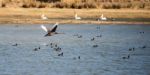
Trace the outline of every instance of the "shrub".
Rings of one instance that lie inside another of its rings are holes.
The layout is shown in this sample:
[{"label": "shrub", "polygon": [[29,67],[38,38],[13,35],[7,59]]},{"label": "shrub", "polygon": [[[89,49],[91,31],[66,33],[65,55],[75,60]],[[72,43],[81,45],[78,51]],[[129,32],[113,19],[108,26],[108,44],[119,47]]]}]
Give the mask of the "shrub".
[{"label": "shrub", "polygon": [[76,4],[74,3],[72,3],[71,6],[71,8],[77,8]]},{"label": "shrub", "polygon": [[122,6],[118,3],[103,3],[101,7],[101,8],[106,9],[120,9],[121,7]]},{"label": "shrub", "polygon": [[121,7],[122,6],[118,3],[113,3],[112,6],[113,9],[120,9]]},{"label": "shrub", "polygon": [[120,8],[130,8],[132,7],[132,4],[128,2],[129,3],[120,3],[120,7],[121,6]]},{"label": "shrub", "polygon": [[140,2],[133,2],[132,4],[132,8],[136,9],[143,8],[145,7],[144,3]]},{"label": "shrub", "polygon": [[45,8],[47,6],[46,3],[40,3],[38,7],[39,8]]},{"label": "shrub", "polygon": [[6,4],[4,3],[2,3],[1,7],[6,7]]},{"label": "shrub", "polygon": [[63,2],[58,2],[54,3],[53,7],[59,8],[63,8],[67,7],[67,4]]},{"label": "shrub", "polygon": [[92,3],[72,3],[71,8],[81,9],[84,8],[96,8],[97,7],[96,4]]},{"label": "shrub", "polygon": [[105,9],[109,9],[113,6],[112,5],[111,3],[103,3],[101,6],[101,8]]},{"label": "shrub", "polygon": [[146,2],[148,3],[144,3],[144,9],[150,9],[150,2]]},{"label": "shrub", "polygon": [[84,8],[84,3],[77,3],[76,6],[77,9],[81,9]]},{"label": "shrub", "polygon": [[[7,5],[9,7],[8,5],[11,4],[17,4],[14,6],[19,6],[25,8],[32,8],[30,7],[37,8],[44,8],[48,7],[63,8],[74,8],[78,9],[87,8],[98,8],[98,6],[104,9],[114,9],[127,8],[131,8],[140,9],[138,8],[142,9],[140,8],[145,9],[149,9],[150,5],[150,2],[145,0],[132,0],[134,1],[126,0],[114,0],[113,2],[109,2],[113,0],[102,0],[104,1],[100,0],[2,0],[1,7],[6,7],[6,3]],[[14,5],[9,5],[12,6]]]},{"label": "shrub", "polygon": [[25,3],[21,6],[24,8],[29,8],[30,6],[30,5]]},{"label": "shrub", "polygon": [[35,3],[31,3],[30,6],[31,7],[35,8],[36,6],[37,8],[37,4]]},{"label": "shrub", "polygon": [[96,8],[97,7],[96,3],[86,3],[89,9],[90,8]]}]

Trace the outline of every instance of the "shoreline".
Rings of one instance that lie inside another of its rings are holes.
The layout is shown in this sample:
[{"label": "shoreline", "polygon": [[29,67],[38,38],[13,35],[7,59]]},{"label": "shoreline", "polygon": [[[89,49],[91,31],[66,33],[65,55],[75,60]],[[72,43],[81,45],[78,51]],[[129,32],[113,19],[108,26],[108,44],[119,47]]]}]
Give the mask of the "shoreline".
[{"label": "shoreline", "polygon": [[91,24],[104,25],[123,25],[121,24],[126,25],[141,25],[139,24],[144,25],[150,25],[150,22],[126,22],[114,21],[116,22],[110,21],[101,21],[103,22],[95,21],[78,21],[68,20],[66,21],[51,21],[47,22],[43,21],[45,22],[41,21],[34,22],[28,21],[29,22],[25,21],[13,22],[9,22],[5,23],[7,22],[0,23],[0,25],[9,24],[17,24],[17,25],[21,24],[25,25],[23,24],[27,24],[31,25],[32,23],[32,25],[37,24],[37,25],[42,24],[56,24],[54,23],[59,22],[59,24]]},{"label": "shoreline", "polygon": [[[61,23],[62,24],[108,24],[106,25],[111,24],[145,24],[150,25],[150,11],[148,10],[140,10],[122,9],[68,9],[46,8],[42,9],[28,8],[0,8],[0,24],[53,24],[57,22]],[[104,14],[109,20],[105,21],[98,21],[95,19],[97,19],[102,15],[100,14]],[[81,20],[75,20],[74,18],[74,14],[75,12],[83,19]],[[42,20],[41,18],[41,14],[44,14],[50,19],[46,20]],[[117,19],[113,21],[111,19]]]},{"label": "shoreline", "polygon": [[7,19],[9,20],[0,20],[0,24],[56,24],[54,23],[59,22],[61,24],[95,24],[102,25],[100,24],[105,25],[115,25],[113,24],[118,25],[123,24],[128,25],[132,24],[135,25],[142,24],[146,25],[150,25],[150,22],[142,22],[128,21],[129,22],[125,21],[103,21],[89,20],[78,20],[70,19],[66,20],[54,19],[45,20],[37,19],[15,19],[11,20]]}]

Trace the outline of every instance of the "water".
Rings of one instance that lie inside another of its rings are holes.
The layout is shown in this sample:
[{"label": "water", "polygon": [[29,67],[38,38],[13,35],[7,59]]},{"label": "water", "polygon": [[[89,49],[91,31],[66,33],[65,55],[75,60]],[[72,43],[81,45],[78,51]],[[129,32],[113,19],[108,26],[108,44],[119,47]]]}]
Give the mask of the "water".
[{"label": "water", "polygon": [[[73,25],[67,24],[69,25],[60,25],[58,31],[66,34],[60,34],[49,37],[43,37],[46,33],[41,29],[39,25],[22,25],[18,26],[14,25],[0,25],[0,75],[149,75],[150,73],[150,36],[150,26],[146,25],[99,25],[101,26],[95,25]],[[60,51],[56,51],[48,44],[54,43],[63,49]],[[135,48],[133,51],[129,51],[129,48]],[[63,56],[59,56],[57,55],[63,52]],[[77,35],[83,35],[80,39]],[[48,27],[52,27],[52,25],[45,25]],[[36,52],[34,49],[40,47]],[[11,46],[16,44],[17,42],[18,46]],[[93,45],[98,45],[98,47],[93,47]],[[126,56],[130,55],[129,60]],[[100,35],[103,37],[95,37]],[[94,41],[90,41],[94,37]],[[146,46],[146,49],[141,47]],[[143,31],[145,33],[139,33]],[[125,59],[122,58],[125,57]],[[80,60],[79,58],[80,55]]]}]

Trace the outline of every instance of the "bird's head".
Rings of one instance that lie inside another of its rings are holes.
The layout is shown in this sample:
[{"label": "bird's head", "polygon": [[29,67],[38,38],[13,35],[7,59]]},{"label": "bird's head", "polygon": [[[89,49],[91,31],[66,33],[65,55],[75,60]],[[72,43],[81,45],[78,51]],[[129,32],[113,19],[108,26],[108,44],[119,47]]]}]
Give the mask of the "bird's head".
[{"label": "bird's head", "polygon": [[58,21],[57,23],[56,21],[55,25],[59,25]]}]

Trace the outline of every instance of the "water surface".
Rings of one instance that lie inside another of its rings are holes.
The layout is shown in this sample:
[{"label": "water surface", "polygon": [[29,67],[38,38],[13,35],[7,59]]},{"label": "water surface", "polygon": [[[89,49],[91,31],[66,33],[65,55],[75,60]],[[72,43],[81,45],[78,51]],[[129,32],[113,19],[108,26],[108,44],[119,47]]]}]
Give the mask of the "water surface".
[{"label": "water surface", "polygon": [[[150,30],[150,26],[146,25],[93,25],[89,24],[85,25],[65,24],[67,25],[59,25],[58,31],[66,34],[60,34],[49,37],[43,37],[46,33],[41,29],[39,25],[0,25],[0,75],[149,75],[150,65]],[[54,43],[58,45],[61,49],[61,51],[57,51],[50,47],[50,43]],[[129,48],[136,48],[133,50],[129,52]],[[63,52],[63,56],[59,56],[57,55]],[[34,49],[39,47],[41,48],[36,51]],[[48,27],[52,27],[52,25],[45,25]],[[99,47],[93,47],[93,45],[97,45]],[[130,54],[130,59],[126,58]],[[12,46],[16,44],[17,42],[18,46]],[[94,41],[90,41],[94,37]],[[81,35],[81,38],[77,37]],[[102,37],[96,37],[100,35]],[[79,58],[80,55],[80,60]]]}]

